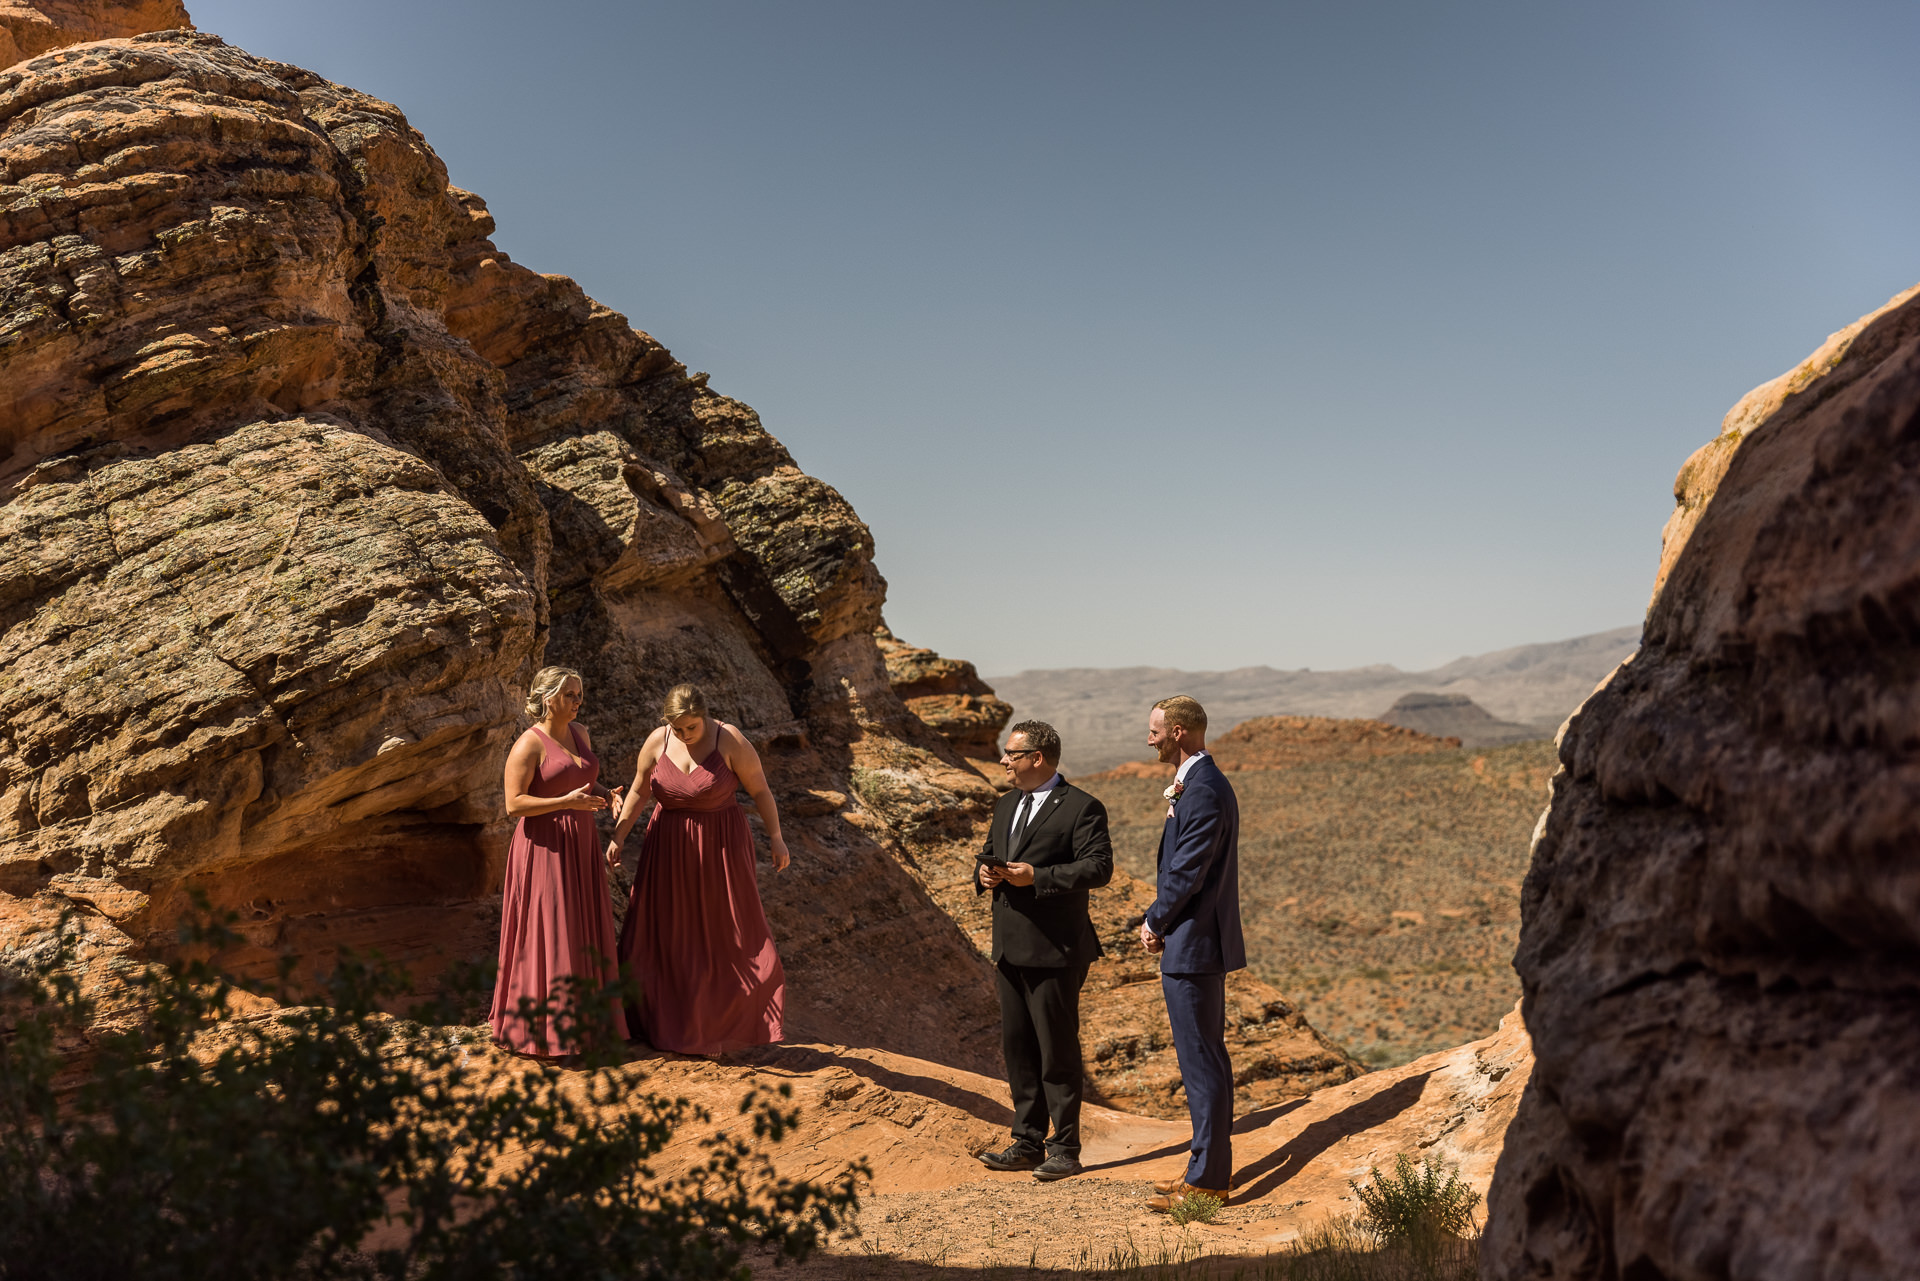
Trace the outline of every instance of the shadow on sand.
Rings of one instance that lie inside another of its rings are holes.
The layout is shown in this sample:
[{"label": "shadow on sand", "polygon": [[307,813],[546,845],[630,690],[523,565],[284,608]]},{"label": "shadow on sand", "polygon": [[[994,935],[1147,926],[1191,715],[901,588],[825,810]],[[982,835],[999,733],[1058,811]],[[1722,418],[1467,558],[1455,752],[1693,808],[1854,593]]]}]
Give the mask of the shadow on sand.
[{"label": "shadow on sand", "polygon": [[1271,1153],[1236,1172],[1234,1198],[1237,1202],[1257,1199],[1279,1187],[1321,1153],[1343,1139],[1384,1124],[1417,1103],[1431,1074],[1427,1072],[1406,1078],[1355,1103],[1332,1116],[1309,1124],[1296,1136]]},{"label": "shadow on sand", "polygon": [[841,1067],[876,1085],[893,1092],[914,1094],[956,1109],[997,1127],[1011,1127],[1012,1108],[990,1097],[935,1077],[897,1072],[860,1057],[830,1053],[811,1046],[782,1044],[745,1049],[731,1056],[732,1060],[764,1069],[806,1076],[826,1068]]}]

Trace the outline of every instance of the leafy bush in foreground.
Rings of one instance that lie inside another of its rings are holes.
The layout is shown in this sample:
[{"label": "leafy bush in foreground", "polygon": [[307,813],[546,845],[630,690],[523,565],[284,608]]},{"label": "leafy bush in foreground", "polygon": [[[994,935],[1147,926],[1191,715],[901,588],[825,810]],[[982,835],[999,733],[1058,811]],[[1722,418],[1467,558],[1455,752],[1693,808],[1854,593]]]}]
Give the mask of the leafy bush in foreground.
[{"label": "leafy bush in foreground", "polygon": [[[668,1180],[647,1167],[679,1128],[711,1120],[701,1108],[641,1091],[604,1056],[582,1055],[582,1070],[504,1058],[484,1049],[487,1030],[449,1027],[444,1007],[396,1021],[379,1010],[405,990],[393,972],[348,958],[326,979],[324,1003],[244,1018],[243,995],[207,961],[125,970],[108,996],[119,1030],[102,1030],[102,1002],[74,977],[70,923],[63,922],[58,946],[36,964],[0,968],[0,1277],[182,1281],[252,1278],[745,1278],[744,1248],[800,1259],[854,1209],[858,1166],[826,1185],[778,1179],[757,1146],[780,1141],[798,1116],[778,1099],[748,1094],[754,1143],[713,1136],[695,1167]],[[556,1020],[571,1045],[608,1045],[605,992],[522,1015]],[[233,940],[223,925],[193,932],[202,953]]]},{"label": "leafy bush in foreground", "polygon": [[1417,1168],[1407,1153],[1397,1155],[1393,1175],[1382,1175],[1377,1166],[1371,1170],[1372,1185],[1349,1184],[1362,1203],[1361,1224],[1390,1244],[1425,1246],[1443,1239],[1467,1236],[1476,1231],[1472,1212],[1481,1199],[1478,1193],[1460,1181],[1456,1171],[1445,1171],[1427,1156]]}]

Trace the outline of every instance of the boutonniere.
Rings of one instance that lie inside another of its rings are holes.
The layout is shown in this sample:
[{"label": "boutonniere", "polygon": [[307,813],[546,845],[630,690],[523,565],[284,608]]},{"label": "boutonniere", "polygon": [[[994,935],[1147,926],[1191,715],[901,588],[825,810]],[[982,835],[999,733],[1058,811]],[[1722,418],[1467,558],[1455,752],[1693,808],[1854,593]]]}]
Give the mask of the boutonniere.
[{"label": "boutonniere", "polygon": [[1184,786],[1183,782],[1175,781],[1164,790],[1163,795],[1168,804],[1167,816],[1172,816],[1174,812],[1174,804],[1184,792]]}]

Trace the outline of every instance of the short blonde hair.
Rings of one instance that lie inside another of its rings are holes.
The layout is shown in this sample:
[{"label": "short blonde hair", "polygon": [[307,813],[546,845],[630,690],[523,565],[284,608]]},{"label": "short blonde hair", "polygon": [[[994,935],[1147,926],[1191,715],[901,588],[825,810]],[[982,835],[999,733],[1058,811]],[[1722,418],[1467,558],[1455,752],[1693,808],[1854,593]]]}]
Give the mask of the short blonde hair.
[{"label": "short blonde hair", "polygon": [[707,703],[702,691],[696,685],[684,683],[672,688],[665,697],[661,712],[661,723],[668,724],[684,716],[692,715],[704,718],[709,715]]},{"label": "short blonde hair", "polygon": [[1204,737],[1208,723],[1207,716],[1201,704],[1190,696],[1176,695],[1159,700],[1153,707],[1162,711],[1167,722],[1172,725],[1179,726]]},{"label": "short blonde hair", "polygon": [[525,711],[528,716],[539,719],[547,715],[547,703],[563,686],[568,678],[584,681],[579,671],[568,667],[550,666],[541,669],[536,673],[530,686],[525,704]]}]

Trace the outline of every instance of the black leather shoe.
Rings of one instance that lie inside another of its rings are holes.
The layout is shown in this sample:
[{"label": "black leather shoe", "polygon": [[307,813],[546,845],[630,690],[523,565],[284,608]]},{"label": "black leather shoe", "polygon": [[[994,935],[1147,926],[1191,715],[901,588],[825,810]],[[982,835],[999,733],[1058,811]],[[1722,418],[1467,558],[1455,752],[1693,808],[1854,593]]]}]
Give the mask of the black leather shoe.
[{"label": "black leather shoe", "polygon": [[1020,1143],[1016,1143],[999,1152],[983,1152],[976,1154],[978,1160],[991,1169],[1006,1172],[1015,1172],[1035,1169],[1043,1164],[1041,1153],[1035,1149]]},{"label": "black leather shoe", "polygon": [[1042,1181],[1052,1181],[1069,1177],[1081,1173],[1084,1168],[1080,1161],[1075,1157],[1063,1154],[1052,1154],[1033,1171],[1033,1178]]}]

